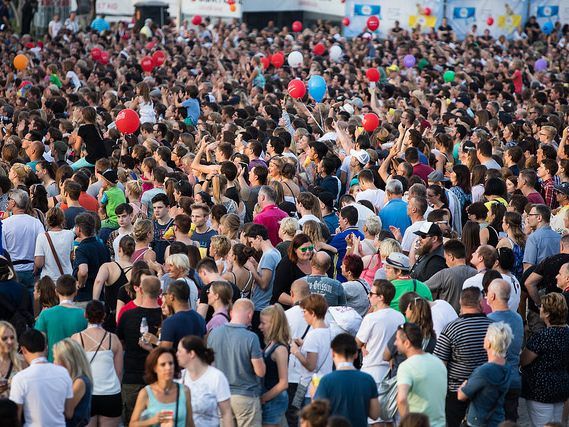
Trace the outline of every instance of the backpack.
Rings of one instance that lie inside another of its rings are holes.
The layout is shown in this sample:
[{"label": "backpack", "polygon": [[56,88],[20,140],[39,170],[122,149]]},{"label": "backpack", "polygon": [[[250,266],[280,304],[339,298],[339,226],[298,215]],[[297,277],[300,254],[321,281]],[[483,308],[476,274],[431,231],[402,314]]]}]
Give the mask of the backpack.
[{"label": "backpack", "polygon": [[29,300],[27,291],[24,288],[22,300],[18,308],[14,308],[4,295],[0,293],[0,319],[5,320],[12,324],[16,331],[18,337],[20,337],[22,333],[33,326],[34,322],[34,318],[28,309],[28,300]]}]

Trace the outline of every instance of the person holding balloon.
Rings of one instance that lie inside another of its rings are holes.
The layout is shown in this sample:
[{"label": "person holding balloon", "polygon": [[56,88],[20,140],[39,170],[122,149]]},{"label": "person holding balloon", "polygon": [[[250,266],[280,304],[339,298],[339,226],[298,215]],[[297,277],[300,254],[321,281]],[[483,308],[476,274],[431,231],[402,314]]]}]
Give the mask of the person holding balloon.
[{"label": "person holding balloon", "polygon": [[84,107],[80,110],[76,109],[74,112],[73,123],[80,123],[79,128],[71,134],[69,141],[75,153],[81,153],[83,146],[87,154],[79,159],[71,165],[74,171],[78,170],[84,167],[93,168],[96,161],[107,156],[107,154],[102,134],[96,123],[97,114],[95,108],[91,107]]}]

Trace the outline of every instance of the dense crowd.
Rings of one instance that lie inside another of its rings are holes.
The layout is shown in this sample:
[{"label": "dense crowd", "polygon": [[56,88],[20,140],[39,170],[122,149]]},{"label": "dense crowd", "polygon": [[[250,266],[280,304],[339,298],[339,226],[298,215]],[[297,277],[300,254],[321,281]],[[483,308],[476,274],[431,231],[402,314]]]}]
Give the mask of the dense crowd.
[{"label": "dense crowd", "polygon": [[[158,27],[148,19],[140,30],[98,17],[89,29],[81,29],[74,13],[63,22],[55,15],[45,36],[34,39],[0,31],[0,118],[1,124],[0,189],[1,233],[0,282],[0,411],[4,425],[49,426],[331,426],[514,426],[520,417],[539,427],[568,421],[562,410],[569,396],[569,103],[569,25],[558,25],[545,35],[533,17],[510,39],[472,32],[460,42],[446,21],[432,33],[393,27],[385,40],[366,30],[352,40],[343,39],[340,27],[320,22],[298,33],[273,25],[254,30],[245,23],[204,22]],[[306,82],[317,74],[325,79],[323,100],[309,87],[304,97],[288,91],[294,77]],[[118,121],[126,108],[136,112],[135,132],[122,133]],[[300,54],[301,64],[295,68],[284,61],[293,50]],[[380,123],[370,129],[362,118],[374,112]],[[145,60],[159,52],[164,61],[151,67]]]}]

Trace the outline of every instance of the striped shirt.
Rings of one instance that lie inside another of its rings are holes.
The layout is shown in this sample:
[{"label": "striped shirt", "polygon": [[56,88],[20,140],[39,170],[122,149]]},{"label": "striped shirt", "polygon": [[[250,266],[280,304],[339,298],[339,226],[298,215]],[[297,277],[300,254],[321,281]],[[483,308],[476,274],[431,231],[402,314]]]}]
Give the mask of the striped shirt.
[{"label": "striped shirt", "polygon": [[456,392],[460,386],[470,375],[474,369],[487,362],[487,354],[484,348],[484,340],[489,324],[494,322],[481,313],[463,315],[446,326],[441,333],[437,340],[436,346],[433,354],[438,357],[447,364],[448,378],[448,389],[452,392]]}]

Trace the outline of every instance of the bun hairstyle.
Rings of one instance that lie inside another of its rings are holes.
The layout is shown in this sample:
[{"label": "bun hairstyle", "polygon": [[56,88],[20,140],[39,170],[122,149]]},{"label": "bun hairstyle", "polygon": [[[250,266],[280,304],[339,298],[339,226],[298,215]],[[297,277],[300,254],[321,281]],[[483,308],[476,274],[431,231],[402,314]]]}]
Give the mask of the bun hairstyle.
[{"label": "bun hairstyle", "polygon": [[204,341],[202,338],[195,336],[186,336],[180,341],[180,345],[183,347],[186,352],[194,351],[199,359],[208,365],[211,365],[214,361],[214,351],[206,346]]},{"label": "bun hairstyle", "polygon": [[237,262],[240,266],[244,266],[244,265],[250,257],[255,257],[256,253],[255,249],[251,247],[238,243],[233,246],[232,250]]}]

